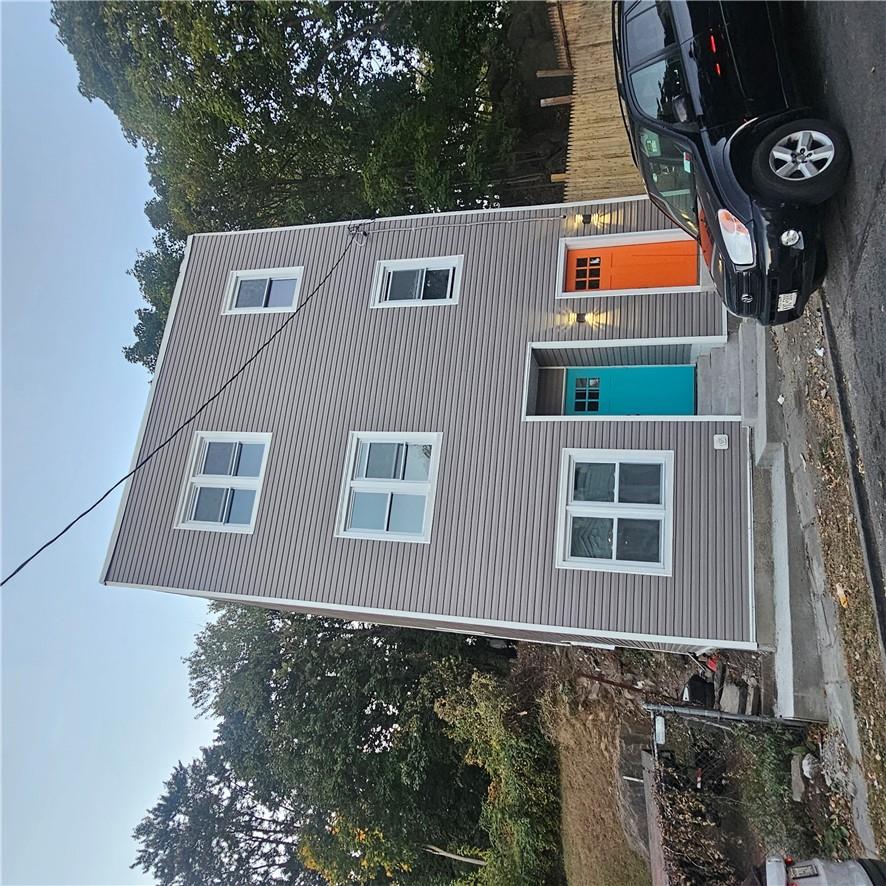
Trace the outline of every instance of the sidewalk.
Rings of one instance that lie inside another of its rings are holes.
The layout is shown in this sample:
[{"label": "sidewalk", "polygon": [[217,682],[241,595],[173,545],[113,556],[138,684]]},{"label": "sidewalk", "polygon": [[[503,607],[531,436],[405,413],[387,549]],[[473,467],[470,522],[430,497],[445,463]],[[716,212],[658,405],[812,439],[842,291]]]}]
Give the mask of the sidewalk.
[{"label": "sidewalk", "polygon": [[854,823],[864,852],[886,854],[886,668],[871,588],[867,578],[860,532],[854,509],[839,409],[818,300],[812,301],[803,319],[773,331],[778,371],[770,397],[784,418],[788,476],[800,516],[829,720],[843,737],[848,754]]}]

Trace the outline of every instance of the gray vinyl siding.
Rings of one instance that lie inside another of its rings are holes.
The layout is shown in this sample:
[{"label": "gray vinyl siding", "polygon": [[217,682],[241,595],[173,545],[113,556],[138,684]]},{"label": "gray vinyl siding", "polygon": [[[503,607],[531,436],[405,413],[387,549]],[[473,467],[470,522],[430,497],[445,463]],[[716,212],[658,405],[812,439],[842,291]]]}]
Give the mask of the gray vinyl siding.
[{"label": "gray vinyl siding", "polygon": [[[735,422],[522,422],[521,417],[527,342],[723,335],[723,308],[713,291],[555,301],[558,237],[576,235],[572,210],[542,209],[375,221],[367,238],[351,248],[319,293],[263,355],[193,423],[192,430],[272,433],[265,483],[251,536],[174,529],[192,432],[181,434],[135,476],[131,484],[104,580],[117,583],[256,597],[279,603],[386,610],[385,619],[410,621],[409,612],[435,617],[441,626],[458,629],[464,618],[523,625],[487,632],[515,636],[537,625],[576,629],[605,644],[607,631],[742,642],[750,640],[745,431]],[[144,456],[188,416],[290,315],[222,315],[224,287],[230,270],[304,265],[303,298],[317,285],[348,244],[348,229],[342,225],[194,237],[138,457]],[[674,551],[672,577],[555,569],[554,533],[560,452],[565,447],[667,449],[675,451]],[[442,445],[431,543],[415,544],[333,537],[349,431],[442,432]],[[370,309],[370,281],[377,260],[463,254],[464,270],[458,305]],[[592,207],[609,221],[600,234],[671,226],[646,200]],[[593,310],[595,303],[609,318],[600,328],[560,323],[562,309]],[[714,433],[730,435],[728,451],[712,450]]]},{"label": "gray vinyl siding", "polygon": [[[540,415],[559,415],[563,413],[565,369],[542,368],[537,372],[531,372],[527,401],[530,405],[534,404],[534,409],[530,409],[529,414]],[[537,388],[533,398],[532,383],[535,379]]]},{"label": "gray vinyl siding", "polygon": [[533,347],[533,354],[536,364],[540,367],[617,366],[646,365],[673,365],[690,363],[691,346],[687,344],[671,344],[669,345],[640,345],[625,347],[595,347],[555,348]]}]

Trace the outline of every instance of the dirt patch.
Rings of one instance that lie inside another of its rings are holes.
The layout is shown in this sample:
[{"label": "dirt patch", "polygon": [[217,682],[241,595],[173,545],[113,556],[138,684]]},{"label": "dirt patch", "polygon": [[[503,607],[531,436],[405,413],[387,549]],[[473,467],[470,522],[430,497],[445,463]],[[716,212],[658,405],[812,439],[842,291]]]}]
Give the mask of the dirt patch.
[{"label": "dirt patch", "polygon": [[863,757],[861,763],[868,787],[868,806],[871,823],[880,853],[886,853],[886,695],[875,609],[865,571],[859,533],[854,514],[841,423],[830,366],[827,360],[821,315],[817,302],[811,303],[803,318],[780,331],[776,337],[781,365],[789,385],[793,383],[803,404],[807,422],[807,449],[804,462],[815,486],[817,506],[817,528],[820,536],[828,587],[836,602],[846,665],[851,684]]}]

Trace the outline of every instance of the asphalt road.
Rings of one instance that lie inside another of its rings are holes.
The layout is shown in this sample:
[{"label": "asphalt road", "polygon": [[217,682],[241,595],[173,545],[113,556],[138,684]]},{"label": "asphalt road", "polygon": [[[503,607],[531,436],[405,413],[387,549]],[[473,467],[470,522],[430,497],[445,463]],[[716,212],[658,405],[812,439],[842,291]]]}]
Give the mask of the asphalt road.
[{"label": "asphalt road", "polygon": [[860,455],[862,482],[867,492],[870,532],[880,564],[880,578],[886,573],[886,2],[807,2],[788,5],[795,26],[794,64],[805,80],[809,101],[827,117],[845,128],[852,144],[853,162],[844,190],[825,206],[829,265],[824,295],[836,352],[834,364],[842,373],[850,421]]}]

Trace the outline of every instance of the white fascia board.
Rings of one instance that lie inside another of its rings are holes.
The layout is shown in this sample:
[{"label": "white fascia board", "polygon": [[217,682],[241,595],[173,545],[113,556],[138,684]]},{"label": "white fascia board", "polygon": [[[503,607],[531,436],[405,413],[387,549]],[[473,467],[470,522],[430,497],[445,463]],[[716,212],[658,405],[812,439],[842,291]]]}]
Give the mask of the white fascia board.
[{"label": "white fascia board", "polygon": [[528,211],[549,210],[567,210],[585,206],[647,201],[649,197],[645,194],[558,203],[457,210],[373,218],[357,220],[345,220],[333,222],[228,231],[214,231],[204,232],[194,235],[201,237],[259,233],[269,231],[290,231],[321,227],[326,228],[353,225],[360,225],[386,222],[470,215],[485,215]]},{"label": "white fascia board", "polygon": [[[354,606],[244,594],[231,594],[200,590],[106,581],[107,586],[151,590],[203,598],[210,600],[267,606],[313,614],[324,614],[346,620],[397,624],[396,620],[409,620],[407,627],[461,631],[468,633],[483,632],[514,639],[513,632],[524,631],[611,640],[615,644],[621,642],[685,646],[701,648],[707,647],[753,651],[758,648],[756,642],[730,639],[696,638],[603,630],[591,627],[584,628],[505,621],[460,616]],[[441,628],[442,621],[459,627]]]},{"label": "white fascia board", "polygon": [[[133,471],[138,461],[158,379],[173,325],[183,286],[193,242],[193,234],[187,238],[184,254],[175,286],[152,378],[149,383],[149,390],[136,441],[129,471]],[[133,477],[129,477],[125,483],[101,572],[99,578],[100,583],[107,584],[106,577],[118,538],[123,516],[128,499]]]}]

